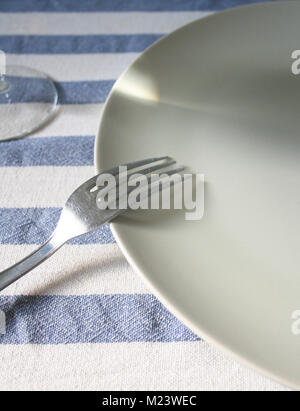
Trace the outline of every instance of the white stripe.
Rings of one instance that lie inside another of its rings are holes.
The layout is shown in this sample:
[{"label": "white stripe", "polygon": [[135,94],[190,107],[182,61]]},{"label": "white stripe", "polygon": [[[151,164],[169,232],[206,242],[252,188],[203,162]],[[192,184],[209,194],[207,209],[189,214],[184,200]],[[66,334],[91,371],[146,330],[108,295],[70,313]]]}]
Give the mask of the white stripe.
[{"label": "white stripe", "polygon": [[95,135],[97,132],[104,104],[87,104],[79,105],[73,104],[75,105],[66,105],[60,106],[57,114],[47,125],[35,132],[32,136],[37,137],[79,135]]},{"label": "white stripe", "polygon": [[55,207],[62,207],[65,203],[69,195],[81,184],[90,178],[95,174],[93,165],[88,167],[5,167],[1,168],[0,201],[0,208]]},{"label": "white stripe", "polygon": [[128,66],[138,57],[139,53],[128,53],[112,54],[109,53],[105,54],[82,54],[78,55],[74,54],[60,55],[23,55],[7,54],[7,65],[19,65],[28,66],[48,74],[56,81],[85,81],[112,80],[117,79]]},{"label": "white stripe", "polygon": [[115,13],[104,12],[82,13],[6,13],[0,14],[0,35],[78,35],[101,34],[114,34],[167,33],[187,23],[210,14],[211,12],[194,11],[196,12],[168,12],[167,14],[163,12],[141,12]]},{"label": "white stripe", "polygon": [[[149,289],[129,265],[116,243],[106,245],[65,245],[53,256],[33,271],[10,286],[1,293],[3,295],[80,295],[103,294],[117,294],[150,293]],[[0,253],[1,269],[8,267],[20,260],[33,251],[37,246],[25,245],[18,246],[14,245],[0,245]]]},{"label": "white stripe", "polygon": [[182,343],[132,343],[63,345],[53,346],[30,345],[14,346],[0,346],[1,369],[0,378],[0,385],[2,390],[26,390],[30,391],[39,390],[71,391],[80,390],[110,391],[115,390],[141,390],[216,391],[283,391],[287,389],[257,374],[224,355],[203,341]]}]

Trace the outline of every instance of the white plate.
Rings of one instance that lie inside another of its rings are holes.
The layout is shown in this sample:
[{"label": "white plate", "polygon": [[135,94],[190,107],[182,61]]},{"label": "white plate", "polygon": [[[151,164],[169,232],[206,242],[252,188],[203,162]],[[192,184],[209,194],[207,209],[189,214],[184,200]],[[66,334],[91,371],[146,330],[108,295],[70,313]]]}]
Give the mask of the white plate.
[{"label": "white plate", "polygon": [[199,222],[185,221],[183,212],[141,212],[124,217],[113,224],[113,231],[128,260],[147,281],[166,306],[200,336],[222,347],[268,375],[292,387],[300,388],[300,337],[292,333],[292,313],[300,309],[300,95],[299,90],[300,78],[291,73],[292,51],[300,48],[300,4],[296,2],[281,2],[234,9],[192,23],[166,37],[147,50],[118,80],[106,104],[95,146],[97,171],[116,164],[157,155],[170,155],[195,172],[205,174],[205,217]]}]

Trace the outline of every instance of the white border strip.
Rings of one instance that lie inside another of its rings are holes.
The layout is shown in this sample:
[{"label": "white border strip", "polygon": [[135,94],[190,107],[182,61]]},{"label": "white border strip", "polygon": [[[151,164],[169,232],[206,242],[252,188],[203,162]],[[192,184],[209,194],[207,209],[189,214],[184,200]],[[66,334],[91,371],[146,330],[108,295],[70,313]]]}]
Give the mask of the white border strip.
[{"label": "white border strip", "polygon": [[115,12],[55,13],[6,13],[0,14],[0,35],[92,35],[103,34],[107,35],[112,34],[153,34],[168,33],[187,23],[206,16],[213,12],[194,11],[196,12],[134,12],[119,13]]},{"label": "white border strip", "polygon": [[139,53],[128,53],[112,54],[109,53],[105,54],[82,54],[78,55],[74,54],[45,55],[23,54],[18,55],[14,54],[6,54],[7,65],[19,65],[28,66],[48,74],[53,79],[57,81],[88,81],[111,80],[116,80],[134,60],[138,57]]},{"label": "white border strip", "polygon": [[[108,294],[132,294],[137,293],[150,294],[149,288],[140,279],[129,265],[116,244],[100,245],[67,245],[63,247],[53,256],[36,269],[1,292],[2,295],[81,295]],[[37,246],[25,245],[18,246],[14,245],[0,245],[0,259],[2,268],[8,267],[20,260],[34,250]]]},{"label": "white border strip", "polygon": [[2,390],[30,390],[59,390],[80,390],[111,391],[133,390],[159,391],[164,390],[185,391],[283,391],[288,390],[242,366],[227,357],[206,343],[202,342],[185,342],[181,343],[133,343],[65,345],[49,346],[32,345],[12,346],[0,346],[1,367],[3,371],[0,375],[0,385]]},{"label": "white border strip", "polygon": [[1,173],[0,196],[0,208],[25,208],[62,207],[65,203],[69,195],[81,184],[95,175],[94,166],[71,167],[47,166],[41,167],[37,166],[35,167],[1,167]]},{"label": "white border strip", "polygon": [[90,135],[94,136],[97,132],[104,104],[87,104],[79,105],[73,104],[75,105],[65,105],[59,106],[58,111],[54,118],[43,127],[30,136],[35,137],[62,136],[83,136]]}]

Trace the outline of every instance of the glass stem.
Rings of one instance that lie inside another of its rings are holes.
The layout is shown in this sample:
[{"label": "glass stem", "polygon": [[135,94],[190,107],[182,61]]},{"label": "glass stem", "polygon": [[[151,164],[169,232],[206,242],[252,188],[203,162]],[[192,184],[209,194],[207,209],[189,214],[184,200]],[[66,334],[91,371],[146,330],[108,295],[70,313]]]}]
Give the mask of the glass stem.
[{"label": "glass stem", "polygon": [[3,75],[0,71],[0,93],[2,93],[6,92],[9,88],[10,87],[8,82],[5,79],[5,75]]}]

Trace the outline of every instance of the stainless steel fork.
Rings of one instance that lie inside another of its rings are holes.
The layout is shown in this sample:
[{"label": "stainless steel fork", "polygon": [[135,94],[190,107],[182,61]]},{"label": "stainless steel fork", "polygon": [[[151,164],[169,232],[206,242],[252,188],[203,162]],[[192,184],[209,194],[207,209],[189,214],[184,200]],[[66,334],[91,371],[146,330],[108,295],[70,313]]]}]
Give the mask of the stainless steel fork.
[{"label": "stainless steel fork", "polygon": [[[119,165],[98,175],[92,178],[83,184],[71,195],[62,211],[57,227],[49,240],[37,250],[18,263],[0,273],[0,291],[7,287],[46,260],[51,256],[69,240],[94,231],[105,223],[109,222],[127,210],[122,208],[100,210],[97,204],[97,197],[101,189],[97,185],[97,179],[103,173],[107,173],[116,177],[119,172]],[[159,157],[138,161],[124,165],[129,170],[140,168],[137,173],[147,175],[160,171],[175,164],[175,161],[168,161],[168,157]],[[182,167],[163,172],[171,177],[171,175],[181,172],[185,168]],[[162,191],[163,185],[156,184],[157,190]],[[151,184],[150,175],[146,181]],[[128,189],[128,194],[135,188]],[[156,162],[160,163],[156,165],[151,165]]]}]

